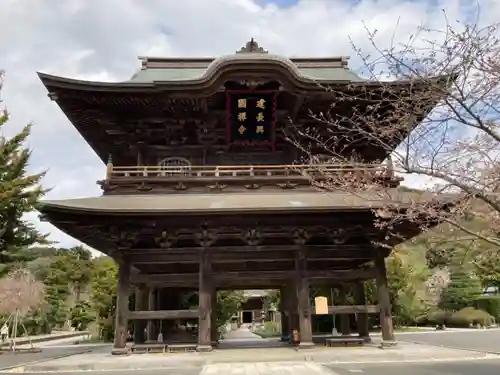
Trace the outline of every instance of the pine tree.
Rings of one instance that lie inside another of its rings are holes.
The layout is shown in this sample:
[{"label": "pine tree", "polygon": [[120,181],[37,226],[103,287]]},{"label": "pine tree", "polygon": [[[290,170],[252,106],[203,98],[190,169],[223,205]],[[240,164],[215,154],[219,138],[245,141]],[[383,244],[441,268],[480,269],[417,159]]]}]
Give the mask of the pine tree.
[{"label": "pine tree", "polygon": [[450,273],[450,284],[442,291],[441,299],[439,304],[442,309],[447,310],[456,311],[468,306],[472,306],[477,297],[481,295],[482,289],[479,279],[469,270],[467,270],[465,266],[459,267],[453,267]]},{"label": "pine tree", "polygon": [[[41,234],[34,225],[25,221],[22,215],[36,210],[39,200],[47,191],[41,185],[41,181],[45,173],[27,174],[27,168],[31,154],[30,150],[23,145],[30,134],[31,124],[26,125],[21,132],[10,138],[3,135],[2,128],[6,123],[9,117],[6,109],[0,109],[0,277],[6,274],[17,264],[31,260],[29,247],[35,244],[47,244],[46,236]],[[0,89],[3,75],[0,71]]]}]

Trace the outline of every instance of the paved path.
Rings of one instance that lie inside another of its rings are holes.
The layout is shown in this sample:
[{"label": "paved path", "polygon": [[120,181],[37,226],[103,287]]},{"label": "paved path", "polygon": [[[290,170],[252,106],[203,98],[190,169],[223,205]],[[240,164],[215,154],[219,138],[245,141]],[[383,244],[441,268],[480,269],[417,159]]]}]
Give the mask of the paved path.
[{"label": "paved path", "polygon": [[[103,350],[60,359],[22,368],[17,370],[36,372],[49,371],[53,372],[92,371],[122,371],[149,370],[154,371],[161,369],[168,371],[179,369],[201,370],[205,365],[208,371],[225,373],[233,368],[242,374],[251,374],[256,369],[272,368],[268,374],[264,373],[261,375],[274,375],[273,372],[286,374],[303,367],[306,363],[318,365],[342,365],[370,363],[403,363],[446,361],[456,361],[499,358],[498,356],[459,350],[407,343],[401,343],[398,347],[384,350],[374,347],[350,348],[332,348],[320,347],[313,349],[299,351],[289,348],[263,348],[255,349],[251,348],[239,349],[216,350],[209,353],[162,354],[152,354],[134,355],[118,358],[109,354],[109,347],[104,347]],[[320,367],[314,367],[318,372]],[[285,371],[285,367],[290,369]]]},{"label": "paved path", "polygon": [[248,328],[243,327],[227,333],[224,338],[219,344],[219,349],[226,349],[259,348],[272,348],[288,346],[286,343],[282,343],[276,338],[264,338],[251,332]]},{"label": "paved path", "polygon": [[[500,360],[482,360],[467,362],[423,363],[403,364],[393,363],[389,364],[341,365],[324,365],[318,368],[316,364],[306,363],[289,363],[284,365],[279,363],[265,364],[240,365],[231,367],[225,366],[218,367],[211,365],[195,368],[149,369],[138,369],[133,371],[133,375],[202,375],[217,374],[216,369],[222,370],[221,374],[256,375],[289,375],[293,374],[310,375],[402,375],[499,375]],[[98,370],[92,372],[92,375],[121,375],[130,373],[122,370]],[[66,374],[82,375],[81,372],[62,371]],[[29,375],[47,375],[47,373],[33,372]],[[258,370],[268,371],[263,372]]]},{"label": "paved path", "polygon": [[500,354],[500,330],[495,329],[491,330],[479,330],[432,332],[413,334],[406,334],[402,333],[395,336],[398,341],[405,341],[429,345],[443,346],[467,350],[481,351]]},{"label": "paved path", "polygon": [[259,362],[255,363],[221,364],[206,365],[199,375],[214,375],[218,374],[237,375],[310,375],[332,375],[331,371],[321,365],[309,362],[285,363],[268,363]]}]

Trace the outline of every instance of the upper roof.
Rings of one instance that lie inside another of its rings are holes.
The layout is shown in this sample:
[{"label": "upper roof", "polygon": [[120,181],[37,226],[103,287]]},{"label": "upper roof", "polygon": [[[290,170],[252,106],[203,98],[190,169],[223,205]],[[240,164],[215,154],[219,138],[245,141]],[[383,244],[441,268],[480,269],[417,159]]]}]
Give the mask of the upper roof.
[{"label": "upper roof", "polygon": [[282,63],[298,77],[308,80],[327,81],[341,81],[360,82],[365,81],[347,67],[348,57],[312,58],[287,58],[281,55],[269,54],[252,39],[236,53],[215,58],[174,58],[140,57],[142,61],[142,68],[128,81],[142,83],[160,81],[181,81],[201,79],[211,75],[224,63],[242,61],[249,62],[253,61],[260,62],[273,61]]},{"label": "upper roof", "polygon": [[[86,81],[38,73],[49,94],[104,163],[112,154],[115,164],[132,165],[136,163],[139,145],[147,145],[150,159],[155,160],[165,156],[190,157],[192,152],[210,148],[215,152],[226,150],[226,94],[227,84],[250,88],[272,85],[277,91],[277,105],[276,122],[313,122],[309,112],[319,113],[332,110],[333,94],[324,87],[335,87],[340,90],[359,90],[361,98],[367,91],[376,98],[387,95],[386,85],[390,85],[410,105],[418,96],[414,93],[428,86],[429,80],[420,82],[415,80],[383,82],[362,79],[347,67],[347,57],[317,58],[291,58],[270,54],[264,50],[252,39],[236,53],[218,58],[166,58],[142,57],[142,68],[131,79],[120,82],[102,82]],[[340,142],[336,151],[350,153],[356,148],[361,158],[367,161],[383,160],[388,154],[387,147],[360,139],[346,147]],[[277,129],[276,143],[281,142],[281,147],[292,147]],[[388,108],[380,105],[378,117],[387,116]],[[397,147],[396,138],[391,137],[385,144]],[[352,107],[350,100],[341,106],[336,106],[336,111],[341,111],[341,107]],[[359,105],[369,106],[370,98]],[[422,119],[414,118],[413,126]]]},{"label": "upper roof", "polygon": [[363,82],[364,80],[348,68],[347,63],[348,57],[312,58],[289,58],[279,55],[269,54],[252,39],[236,53],[215,58],[172,58],[150,57],[138,57],[142,62],[141,69],[128,80],[122,82],[104,83],[78,80],[55,76],[42,73],[38,73],[43,82],[48,85],[57,81],[61,83],[71,83],[78,85],[87,84],[102,88],[106,86],[125,87],[132,87],[149,86],[154,83],[161,83],[165,85],[172,83],[178,84],[192,82],[202,82],[208,80],[223,67],[229,64],[270,64],[284,68],[296,79],[307,83],[320,82]]}]

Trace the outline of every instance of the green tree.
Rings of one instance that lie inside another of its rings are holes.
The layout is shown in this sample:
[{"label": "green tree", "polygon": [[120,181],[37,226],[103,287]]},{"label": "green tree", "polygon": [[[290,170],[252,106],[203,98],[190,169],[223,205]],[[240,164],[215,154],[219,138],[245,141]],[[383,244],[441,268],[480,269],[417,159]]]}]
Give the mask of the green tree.
[{"label": "green tree", "polygon": [[70,292],[68,278],[68,274],[66,266],[66,259],[62,254],[58,254],[51,261],[47,275],[44,281],[46,285],[47,315],[51,327],[63,325],[69,317],[69,310],[66,303]]},{"label": "green tree", "polygon": [[91,297],[90,301],[93,311],[95,311],[98,325],[102,333],[101,335],[104,340],[112,340],[113,336],[114,318],[116,304],[117,267],[112,258],[103,256],[93,259],[93,264],[91,272]]},{"label": "green tree", "polygon": [[75,328],[79,330],[83,330],[87,329],[88,325],[95,320],[95,313],[93,313],[90,303],[86,301],[78,301],[76,305],[71,309],[70,315],[71,325]]},{"label": "green tree", "polygon": [[68,280],[73,286],[76,296],[76,300],[79,301],[82,289],[88,285],[91,279],[92,260],[90,251],[81,246],[77,246],[65,251],[66,267],[68,274]]},{"label": "green tree", "polygon": [[62,325],[70,316],[70,311],[72,307],[68,305],[68,298],[74,293],[77,303],[79,299],[81,290],[90,282],[92,264],[91,266],[90,252],[82,247],[76,247],[69,249],[58,249],[55,253],[51,260],[45,276],[44,281],[47,286],[47,300],[49,307],[48,316],[50,317],[52,325]]},{"label": "green tree", "polygon": [[279,309],[280,307],[280,303],[281,299],[280,292],[279,290],[269,290],[267,295],[264,298],[264,307],[269,308],[273,307]]},{"label": "green tree", "polygon": [[450,284],[443,290],[440,302],[439,307],[445,310],[457,311],[468,306],[472,306],[474,302],[481,293],[482,291],[481,285],[479,279],[469,270],[462,266],[455,266],[450,273]]},{"label": "green tree", "polygon": [[497,290],[500,290],[500,258],[497,251],[488,251],[490,252],[485,252],[478,256],[474,262],[475,271],[480,280],[482,285],[485,289],[490,287],[497,288]]},{"label": "green tree", "polygon": [[[7,274],[15,265],[33,259],[33,255],[29,252],[29,247],[35,244],[42,244],[47,243],[46,235],[42,235],[35,226],[23,219],[24,214],[35,211],[39,200],[48,191],[42,187],[41,182],[45,172],[36,174],[28,174],[27,169],[31,153],[29,149],[23,145],[30,134],[31,124],[26,125],[21,132],[10,138],[4,136],[2,130],[9,117],[6,110],[0,108],[0,276]],[[0,71],[0,88],[3,75]]]},{"label": "green tree", "polygon": [[217,294],[217,304],[216,308],[217,318],[217,327],[220,328],[229,321],[231,317],[237,313],[246,299],[242,291],[218,291]]}]

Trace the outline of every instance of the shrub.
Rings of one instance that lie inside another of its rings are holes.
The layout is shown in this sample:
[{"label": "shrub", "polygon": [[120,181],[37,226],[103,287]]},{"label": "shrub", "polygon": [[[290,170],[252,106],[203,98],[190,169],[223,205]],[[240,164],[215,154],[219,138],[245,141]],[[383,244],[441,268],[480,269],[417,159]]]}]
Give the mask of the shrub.
[{"label": "shrub", "polygon": [[484,311],[476,309],[472,307],[466,307],[455,313],[447,319],[447,325],[454,327],[468,327],[476,325],[486,326],[491,326],[495,321],[494,317]]},{"label": "shrub", "polygon": [[496,295],[494,296],[482,296],[476,299],[474,303],[475,308],[481,310],[485,311],[495,318],[496,322],[500,320],[500,296]]},{"label": "shrub", "polygon": [[425,320],[425,324],[430,325],[440,325],[447,324],[448,319],[451,317],[452,313],[446,311],[439,310],[428,313]]},{"label": "shrub", "polygon": [[264,330],[265,330],[269,332],[280,332],[281,330],[281,324],[277,322],[266,321],[265,323],[264,321]]},{"label": "shrub", "polygon": [[274,322],[265,322],[263,326],[264,327],[258,327],[255,331],[254,329],[254,333],[264,338],[272,337],[276,337],[280,336],[281,332],[281,327],[280,323]]},{"label": "shrub", "polygon": [[430,324],[428,318],[428,314],[423,314],[425,315],[421,315],[415,318],[415,324],[418,326],[425,326]]}]

